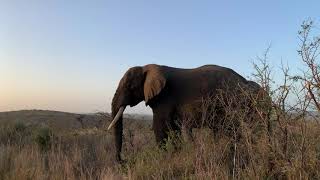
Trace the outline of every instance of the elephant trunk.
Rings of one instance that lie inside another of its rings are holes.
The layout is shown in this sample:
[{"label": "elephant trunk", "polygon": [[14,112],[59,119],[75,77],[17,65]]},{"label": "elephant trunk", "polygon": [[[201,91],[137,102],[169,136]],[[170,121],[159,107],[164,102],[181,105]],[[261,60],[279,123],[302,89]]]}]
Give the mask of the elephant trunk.
[{"label": "elephant trunk", "polygon": [[[118,90],[117,90],[113,98],[112,103],[112,117],[113,121],[110,125],[108,129],[112,127],[112,125],[114,125],[114,129],[115,147],[116,159],[119,161],[121,161],[121,154],[122,146],[123,138],[122,140],[123,134],[123,116],[122,114],[125,109],[121,110],[123,106],[122,107],[119,101],[119,94]],[[122,111],[120,114],[119,111],[119,110]]]}]

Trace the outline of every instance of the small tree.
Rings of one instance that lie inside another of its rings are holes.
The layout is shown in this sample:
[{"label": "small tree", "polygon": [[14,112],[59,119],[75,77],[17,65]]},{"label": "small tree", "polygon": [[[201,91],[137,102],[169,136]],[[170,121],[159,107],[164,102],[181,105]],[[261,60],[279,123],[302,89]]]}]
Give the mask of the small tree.
[{"label": "small tree", "polygon": [[320,112],[320,80],[319,69],[320,69],[318,56],[320,55],[320,35],[312,36],[314,29],[314,22],[311,20],[307,20],[302,23],[301,28],[298,32],[300,43],[298,53],[300,55],[301,59],[307,68],[304,72],[302,76],[296,76],[295,78],[302,80],[303,86],[305,90],[307,90],[308,94],[307,98],[311,100],[316,110]]}]

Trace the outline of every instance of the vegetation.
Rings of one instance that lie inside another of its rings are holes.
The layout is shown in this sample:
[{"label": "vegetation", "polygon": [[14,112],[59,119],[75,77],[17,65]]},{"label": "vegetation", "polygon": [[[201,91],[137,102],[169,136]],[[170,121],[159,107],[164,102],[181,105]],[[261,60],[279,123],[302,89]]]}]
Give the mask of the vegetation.
[{"label": "vegetation", "polygon": [[[319,124],[313,121],[305,122],[298,120],[288,125],[288,145],[286,153],[283,148],[285,141],[280,129],[276,131],[271,144],[265,139],[254,144],[239,142],[235,154],[231,154],[233,140],[226,136],[213,139],[211,131],[207,129],[198,130],[194,132],[195,136],[194,142],[183,142],[177,150],[173,145],[174,137],[166,143],[167,151],[157,148],[149,125],[138,121],[129,123],[126,127],[125,134],[124,154],[127,161],[125,165],[118,165],[115,161],[113,155],[114,148],[112,134],[93,128],[77,130],[68,133],[49,135],[53,138],[51,144],[43,142],[48,140],[48,131],[40,129],[17,131],[6,126],[7,132],[1,131],[0,164],[0,179],[121,179],[127,177],[132,179],[227,179],[233,176],[229,167],[233,167],[233,157],[236,161],[235,177],[253,179],[282,177],[291,179],[300,178],[318,179],[320,175],[320,137]],[[241,167],[244,158],[248,158],[251,162]],[[48,151],[43,151],[43,147],[49,146]],[[271,161],[272,169],[268,168]]]},{"label": "vegetation", "polygon": [[[158,148],[155,142],[150,123],[146,121],[132,120],[125,119],[123,155],[126,162],[120,166],[114,159],[114,145],[112,133],[105,131],[102,124],[98,126],[86,126],[81,119],[81,126],[70,128],[65,131],[49,124],[36,126],[21,119],[17,121],[0,121],[0,179],[145,179],[320,179],[320,143],[319,94],[320,90],[319,67],[316,59],[319,54],[320,38],[312,35],[313,21],[306,21],[302,25],[299,35],[301,42],[298,52],[306,66],[302,75],[297,74],[291,75],[288,67],[282,66],[284,80],[279,86],[272,82],[272,70],[268,64],[268,49],[262,57],[258,57],[258,61],[254,66],[256,71],[253,75],[255,81],[259,83],[272,98],[272,110],[270,114],[270,119],[263,116],[255,117],[255,121],[262,125],[247,122],[248,114],[241,105],[234,104],[236,97],[230,97],[225,105],[226,111],[226,119],[228,127],[236,127],[240,138],[236,138],[230,134],[222,132],[214,136],[208,128],[194,129],[194,141],[185,141],[180,135],[173,132],[163,148]],[[230,128],[231,132],[235,132],[235,128]],[[258,103],[252,108],[259,107]],[[260,106],[256,111],[261,112]],[[210,119],[215,116],[206,116]]]}]

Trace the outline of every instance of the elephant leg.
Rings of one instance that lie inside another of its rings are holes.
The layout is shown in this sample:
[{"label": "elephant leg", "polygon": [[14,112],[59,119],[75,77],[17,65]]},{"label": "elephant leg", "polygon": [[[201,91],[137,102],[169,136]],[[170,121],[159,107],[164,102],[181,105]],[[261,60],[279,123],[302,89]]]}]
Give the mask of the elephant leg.
[{"label": "elephant leg", "polygon": [[173,141],[172,142],[175,149],[176,150],[180,149],[181,145],[183,142],[183,137],[182,130],[183,128],[181,122],[178,118],[173,118],[173,121],[171,121],[170,129],[169,129],[173,134],[172,133],[173,137]]},{"label": "elephant leg", "polygon": [[170,117],[163,115],[165,114],[158,113],[154,113],[153,118],[153,128],[156,140],[156,142],[160,145],[162,145],[168,137],[168,133],[169,129],[168,124],[168,118]]},{"label": "elephant leg", "polygon": [[174,114],[172,109],[166,109],[166,111],[164,111],[162,107],[162,109],[159,108],[159,110],[153,110],[153,128],[156,140],[159,145],[160,145],[164,144],[168,137],[170,131],[173,132],[178,133],[179,136],[181,133],[181,128],[177,122],[174,118]]}]

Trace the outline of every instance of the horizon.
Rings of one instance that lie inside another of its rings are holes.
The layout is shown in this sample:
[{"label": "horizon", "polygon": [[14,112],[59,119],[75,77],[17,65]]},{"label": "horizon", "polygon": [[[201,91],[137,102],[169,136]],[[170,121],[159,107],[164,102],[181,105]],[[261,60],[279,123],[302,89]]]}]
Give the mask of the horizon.
[{"label": "horizon", "polygon": [[[295,72],[299,71],[301,64],[297,53],[298,43],[297,33],[304,19],[320,17],[320,13],[317,9],[320,5],[319,1],[300,2],[282,1],[257,2],[253,1],[239,2],[229,2],[207,1],[202,2],[168,1],[155,2],[145,1],[120,3],[115,1],[88,3],[82,1],[72,2],[61,1],[47,2],[37,0],[33,1],[3,1],[0,9],[0,47],[0,112],[35,109],[80,113],[110,112],[110,106],[112,97],[122,76],[129,67],[155,63],[170,66],[182,68],[192,68],[207,64],[215,64],[231,68],[247,79],[253,72],[251,61],[264,52],[271,43],[269,61],[276,71],[282,60]],[[137,107],[126,109],[126,114],[151,114],[150,108],[141,103]],[[314,19],[318,26],[320,19]],[[280,79],[275,75],[275,82]]]},{"label": "horizon", "polygon": [[[14,112],[31,111],[40,111],[57,112],[63,113],[80,114],[87,114],[85,115],[96,114],[105,113],[110,115],[112,113],[108,112],[75,112],[61,111],[57,110],[43,109],[23,109],[19,110],[5,111],[0,111],[0,113],[10,113]],[[139,115],[137,116],[141,115],[146,116],[153,115],[151,114],[145,114],[142,112],[143,113],[135,112],[125,112],[124,115]]]}]

